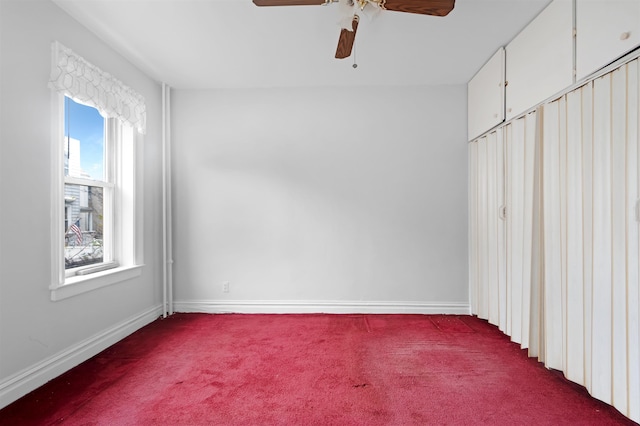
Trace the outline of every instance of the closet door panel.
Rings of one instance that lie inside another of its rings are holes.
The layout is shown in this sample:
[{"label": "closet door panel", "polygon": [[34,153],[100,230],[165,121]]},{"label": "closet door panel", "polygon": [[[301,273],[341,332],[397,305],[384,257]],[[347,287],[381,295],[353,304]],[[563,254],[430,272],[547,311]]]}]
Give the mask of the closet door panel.
[{"label": "closet door panel", "polygon": [[504,48],[500,48],[478,72],[470,81],[468,85],[468,136],[470,140],[485,132],[504,121],[504,92],[505,70],[505,52]]},{"label": "closet door panel", "polygon": [[518,35],[506,48],[506,119],[508,120],[518,115],[564,89],[573,83],[573,9],[571,1],[561,0],[555,0]]},{"label": "closet door panel", "polygon": [[579,80],[598,70],[636,47],[640,44],[640,1],[636,0],[576,0],[576,63],[577,79]]}]

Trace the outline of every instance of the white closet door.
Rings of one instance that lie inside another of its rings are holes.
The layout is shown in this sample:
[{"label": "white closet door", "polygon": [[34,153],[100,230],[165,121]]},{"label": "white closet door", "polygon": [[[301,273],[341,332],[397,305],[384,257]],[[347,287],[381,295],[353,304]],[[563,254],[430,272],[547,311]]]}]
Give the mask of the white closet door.
[{"label": "white closet door", "polygon": [[500,238],[501,234],[500,229],[501,221],[499,217],[500,201],[501,198],[499,184],[501,180],[499,176],[502,169],[499,162],[501,146],[499,146],[498,136],[498,132],[491,132],[487,137],[487,204],[486,208],[488,240],[488,267],[489,269],[487,277],[488,292],[487,296],[488,314],[488,320],[493,324],[499,324],[500,316],[500,261],[499,257],[500,245]]},{"label": "white closet door", "polygon": [[474,141],[470,146],[470,153],[473,163],[470,173],[474,178],[471,189],[474,194],[470,203],[472,230],[471,264],[475,275],[471,281],[474,287],[471,291],[472,297],[472,312],[496,325],[500,324],[501,312],[505,310],[506,299],[505,292],[505,231],[504,222],[500,217],[500,209],[504,201],[504,147],[501,129]]},{"label": "white closet door", "polygon": [[531,267],[531,251],[533,175],[533,150],[535,139],[535,125],[536,113],[531,113],[505,126],[506,178],[506,203],[507,207],[506,224],[506,265],[507,319],[506,333],[516,342],[526,348],[528,343]]},{"label": "white closet door", "polygon": [[531,264],[533,221],[534,150],[536,136],[537,114],[534,112],[512,123],[477,140],[470,145],[470,174],[474,181],[470,185],[470,198],[471,248],[471,266],[474,276],[471,280],[474,287],[471,291],[472,298],[472,312],[496,325],[524,347],[528,346],[531,281]]},{"label": "white closet door", "polygon": [[506,120],[511,119],[564,89],[573,83],[573,5],[571,1],[565,0],[554,0],[519,34],[506,46],[506,79],[508,83],[506,89]]},{"label": "white closet door", "polygon": [[600,69],[640,44],[640,1],[636,0],[576,0],[576,65],[577,79],[579,80]]},{"label": "white closet door", "polygon": [[[470,175],[475,177],[470,200],[472,231],[473,311],[502,329],[548,367],[563,371],[568,379],[583,385],[594,397],[611,404],[634,421],[640,421],[640,170],[640,60],[637,59],[543,106],[536,112],[516,120],[478,140],[470,151]],[[500,218],[500,205],[507,204],[506,221]]]},{"label": "white closet door", "polygon": [[594,397],[611,404],[634,421],[640,420],[640,337],[639,326],[640,234],[637,205],[640,196],[639,81],[638,59],[544,106],[543,194],[544,276],[543,306],[544,326],[538,335],[544,352],[540,357],[548,367],[562,370],[568,379],[584,385]]},{"label": "white closet door", "polygon": [[487,62],[468,83],[468,136],[469,140],[478,136],[504,121],[505,101],[504,93],[505,71],[505,50],[502,46]]}]

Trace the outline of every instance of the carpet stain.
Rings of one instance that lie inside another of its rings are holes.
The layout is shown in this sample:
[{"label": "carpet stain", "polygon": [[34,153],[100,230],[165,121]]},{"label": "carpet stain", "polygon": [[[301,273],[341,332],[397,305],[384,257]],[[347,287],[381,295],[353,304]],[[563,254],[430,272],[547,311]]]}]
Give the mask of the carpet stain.
[{"label": "carpet stain", "polygon": [[443,332],[450,333],[475,333],[475,331],[459,318],[457,316],[445,315],[434,315],[429,318],[431,322],[435,325],[437,329]]}]

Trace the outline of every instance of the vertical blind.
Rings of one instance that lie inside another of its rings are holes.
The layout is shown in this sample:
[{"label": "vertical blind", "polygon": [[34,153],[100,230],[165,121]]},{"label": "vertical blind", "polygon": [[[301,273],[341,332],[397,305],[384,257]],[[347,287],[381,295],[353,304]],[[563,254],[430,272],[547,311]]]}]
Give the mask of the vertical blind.
[{"label": "vertical blind", "polygon": [[635,421],[640,421],[640,205],[640,135],[640,67],[636,59],[604,75],[469,144],[470,272],[472,312],[494,324],[549,368],[561,370],[568,379],[584,386],[594,397],[610,404]]}]

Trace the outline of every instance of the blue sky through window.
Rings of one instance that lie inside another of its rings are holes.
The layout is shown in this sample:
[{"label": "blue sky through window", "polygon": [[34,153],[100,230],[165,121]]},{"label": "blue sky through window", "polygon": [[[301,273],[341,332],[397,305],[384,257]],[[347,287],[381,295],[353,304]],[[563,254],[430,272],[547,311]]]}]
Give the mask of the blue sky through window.
[{"label": "blue sky through window", "polygon": [[90,175],[91,179],[100,180],[104,180],[104,119],[95,108],[87,106],[77,103],[69,98],[65,98],[65,120],[64,127],[65,137],[69,136],[80,141],[80,166],[84,172]]}]

